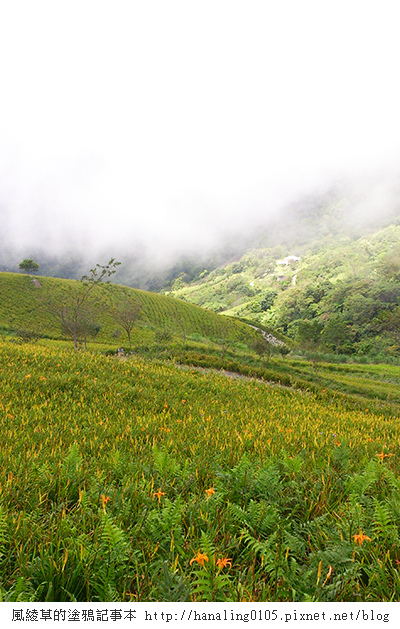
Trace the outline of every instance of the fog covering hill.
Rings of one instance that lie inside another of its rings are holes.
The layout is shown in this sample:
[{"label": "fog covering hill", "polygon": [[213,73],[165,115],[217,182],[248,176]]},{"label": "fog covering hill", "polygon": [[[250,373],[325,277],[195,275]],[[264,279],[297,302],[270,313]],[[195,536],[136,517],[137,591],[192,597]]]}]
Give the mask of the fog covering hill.
[{"label": "fog covering hill", "polygon": [[[115,283],[156,292],[170,288],[178,277],[187,283],[197,279],[205,269],[210,271],[239,260],[243,255],[255,249],[273,249],[280,246],[282,251],[295,250],[311,244],[324,243],[326,238],[346,236],[353,239],[390,224],[400,213],[400,186],[395,177],[388,182],[362,182],[357,185],[342,182],[301,195],[295,201],[282,206],[267,203],[240,225],[228,214],[219,236],[207,240],[199,236],[196,246],[186,247],[184,242],[178,247],[169,242],[167,233],[162,247],[156,247],[154,242],[133,237],[128,247],[124,240],[116,240],[112,246],[105,246],[101,239],[95,248],[89,231],[86,238],[75,240],[66,236],[63,248],[45,239],[45,228],[39,223],[31,238],[22,242],[16,235],[12,236],[4,229],[0,230],[0,271],[19,272],[18,264],[25,258],[35,259],[40,265],[39,275],[67,279],[78,279],[97,263],[115,257],[122,262],[114,279]],[[207,214],[203,219],[207,225]]]},{"label": "fog covering hill", "polygon": [[39,275],[78,279],[93,265],[114,255],[122,262],[112,280],[118,284],[165,294],[215,312],[251,320],[287,336],[306,350],[396,360],[400,353],[400,213],[396,181],[387,193],[381,194],[372,187],[355,189],[337,185],[328,190],[305,195],[278,212],[261,214],[257,224],[253,222],[241,233],[228,226],[217,247],[200,246],[190,254],[170,256],[161,263],[143,243],[133,244],[130,250],[116,245],[115,251],[71,249],[69,253],[49,254],[43,249],[19,249],[5,242],[0,255],[0,270],[18,272],[18,264],[24,258],[32,258],[39,262]]}]

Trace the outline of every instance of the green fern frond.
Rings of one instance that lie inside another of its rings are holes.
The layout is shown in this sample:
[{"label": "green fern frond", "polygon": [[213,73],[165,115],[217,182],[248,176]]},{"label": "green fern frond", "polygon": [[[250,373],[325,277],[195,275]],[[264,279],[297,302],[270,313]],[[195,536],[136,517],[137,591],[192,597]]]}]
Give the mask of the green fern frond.
[{"label": "green fern frond", "polygon": [[374,498],[374,524],[375,536],[382,537],[388,541],[392,547],[397,547],[399,544],[399,536],[397,524],[397,521],[394,516],[394,511],[391,504],[388,502],[381,502]]},{"label": "green fern frond", "polygon": [[244,509],[235,503],[231,501],[228,505],[228,511],[230,516],[238,523],[242,525],[246,525],[247,523],[247,519],[246,514]]},{"label": "green fern frond", "polygon": [[203,570],[197,572],[193,580],[192,587],[192,593],[194,600],[199,601],[209,601],[213,600],[214,585],[213,582],[213,575],[210,573]]},{"label": "green fern frond", "polygon": [[174,533],[174,539],[179,542],[180,539],[183,538],[183,527],[182,523],[183,511],[183,503],[181,497],[179,496],[174,502],[166,499],[164,505],[161,510],[155,510],[151,511],[143,525],[143,530],[148,538],[156,542],[161,542],[163,540],[170,540],[172,530]]},{"label": "green fern frond", "polygon": [[215,552],[215,547],[209,536],[206,532],[202,531],[201,534],[201,542],[200,544],[202,552],[206,554],[209,558],[209,559],[213,561],[214,560]]},{"label": "green fern frond", "polygon": [[292,556],[294,554],[298,557],[304,556],[306,545],[303,539],[298,535],[292,533],[287,530],[283,530],[283,547],[287,550],[288,548]]},{"label": "green fern frond", "polygon": [[270,551],[266,543],[260,541],[256,539],[245,529],[241,530],[241,538],[245,545],[247,549],[251,550],[253,554],[259,555],[263,557],[271,552]]},{"label": "green fern frond", "polygon": [[186,580],[175,572],[173,573],[169,571],[167,562],[163,562],[162,577],[159,588],[160,590],[160,600],[167,602],[175,602],[190,601],[190,592]]},{"label": "green fern frond", "polygon": [[241,525],[247,526],[249,528],[255,533],[261,533],[265,535],[270,533],[276,524],[278,515],[276,510],[273,506],[268,504],[264,501],[259,502],[251,499],[246,509],[241,507],[235,503],[229,503],[228,510],[233,519]]},{"label": "green fern frond", "polygon": [[381,502],[376,499],[373,500],[374,506],[374,521],[376,528],[381,531],[385,531],[391,523],[393,515],[387,504]]},{"label": "green fern frond", "polygon": [[104,545],[109,549],[116,549],[118,546],[120,550],[124,549],[125,550],[128,544],[125,533],[112,521],[111,517],[107,513],[103,513],[101,519],[101,540]]},{"label": "green fern frond", "polygon": [[83,460],[79,453],[76,443],[71,446],[69,453],[65,458],[63,462],[61,470],[63,476],[70,477],[75,477],[76,473],[80,470]]},{"label": "green fern frond", "polygon": [[181,471],[181,467],[168,451],[162,448],[157,448],[156,445],[153,449],[153,454],[154,466],[160,477],[166,480],[172,478],[176,477]]}]

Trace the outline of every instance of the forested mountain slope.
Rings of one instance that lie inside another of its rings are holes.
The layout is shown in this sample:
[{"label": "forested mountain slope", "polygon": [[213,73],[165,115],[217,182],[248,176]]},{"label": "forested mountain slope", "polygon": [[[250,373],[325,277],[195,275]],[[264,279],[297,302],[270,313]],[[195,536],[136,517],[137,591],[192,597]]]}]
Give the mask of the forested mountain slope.
[{"label": "forested mountain slope", "polygon": [[217,312],[248,318],[275,328],[308,346],[338,353],[381,355],[398,355],[400,348],[400,227],[398,220],[384,228],[363,234],[350,234],[344,230],[319,237],[308,243],[253,249],[236,261],[209,272],[205,269],[197,281],[185,284],[182,279],[175,282],[169,294]]}]

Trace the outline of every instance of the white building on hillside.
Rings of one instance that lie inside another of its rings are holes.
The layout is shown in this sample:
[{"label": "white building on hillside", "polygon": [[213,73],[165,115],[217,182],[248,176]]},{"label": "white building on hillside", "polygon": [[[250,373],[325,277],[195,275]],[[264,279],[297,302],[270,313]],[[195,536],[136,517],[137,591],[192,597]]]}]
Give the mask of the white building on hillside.
[{"label": "white building on hillside", "polygon": [[297,262],[301,260],[301,258],[296,256],[291,255],[293,256],[288,256],[281,260],[277,260],[277,265],[285,265],[287,266],[295,262]]}]

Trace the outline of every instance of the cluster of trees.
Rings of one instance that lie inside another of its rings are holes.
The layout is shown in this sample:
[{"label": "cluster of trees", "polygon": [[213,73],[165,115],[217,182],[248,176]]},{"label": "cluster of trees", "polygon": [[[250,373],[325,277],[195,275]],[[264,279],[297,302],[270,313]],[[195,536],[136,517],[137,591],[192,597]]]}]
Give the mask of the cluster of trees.
[{"label": "cluster of trees", "polygon": [[278,329],[297,340],[300,344],[310,349],[323,349],[342,354],[378,354],[387,350],[397,355],[400,351],[400,273],[387,273],[386,264],[387,260],[383,260],[381,266],[373,276],[356,279],[344,278],[334,283],[320,280],[305,282],[283,293],[277,301],[273,315],[274,322]]}]

